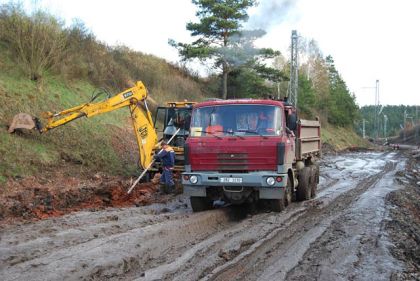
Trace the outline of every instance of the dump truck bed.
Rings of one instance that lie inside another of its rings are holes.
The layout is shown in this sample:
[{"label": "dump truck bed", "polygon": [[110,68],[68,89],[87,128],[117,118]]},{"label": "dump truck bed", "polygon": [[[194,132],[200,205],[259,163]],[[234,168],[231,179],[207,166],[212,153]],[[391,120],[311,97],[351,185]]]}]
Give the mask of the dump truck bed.
[{"label": "dump truck bed", "polygon": [[308,158],[308,156],[321,156],[321,143],[320,124],[319,120],[305,120],[301,119],[298,123],[296,145],[296,159],[300,160]]}]

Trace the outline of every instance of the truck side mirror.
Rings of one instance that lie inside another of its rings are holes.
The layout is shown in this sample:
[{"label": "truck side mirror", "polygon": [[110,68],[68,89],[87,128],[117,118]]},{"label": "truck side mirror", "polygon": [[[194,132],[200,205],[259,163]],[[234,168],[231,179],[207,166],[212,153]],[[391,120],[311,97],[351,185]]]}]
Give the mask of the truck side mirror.
[{"label": "truck side mirror", "polygon": [[294,132],[287,127],[286,128],[286,132],[288,136],[290,136],[294,137],[295,136]]},{"label": "truck side mirror", "polygon": [[287,120],[287,124],[286,124],[287,126],[290,130],[295,131],[297,127],[297,117],[296,113],[291,113],[290,115],[289,113]]}]

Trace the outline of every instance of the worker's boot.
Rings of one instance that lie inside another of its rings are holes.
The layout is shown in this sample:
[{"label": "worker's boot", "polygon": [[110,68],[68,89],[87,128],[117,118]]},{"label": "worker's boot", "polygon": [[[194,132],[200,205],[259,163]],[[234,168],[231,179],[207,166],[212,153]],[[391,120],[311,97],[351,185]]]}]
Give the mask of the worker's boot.
[{"label": "worker's boot", "polygon": [[169,187],[169,191],[168,189],[169,192],[167,193],[175,194],[176,192],[176,188],[174,184],[170,185],[168,185]]},{"label": "worker's boot", "polygon": [[170,189],[170,185],[169,184],[165,184],[165,194],[170,194],[171,193]]},{"label": "worker's boot", "polygon": [[166,194],[166,184],[162,184],[162,182],[159,186],[159,190],[160,194]]}]

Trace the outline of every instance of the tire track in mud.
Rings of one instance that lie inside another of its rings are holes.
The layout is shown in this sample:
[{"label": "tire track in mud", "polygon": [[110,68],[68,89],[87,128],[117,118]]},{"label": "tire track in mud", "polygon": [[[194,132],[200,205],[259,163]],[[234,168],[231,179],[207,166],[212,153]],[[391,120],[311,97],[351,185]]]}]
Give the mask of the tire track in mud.
[{"label": "tire track in mud", "polygon": [[294,222],[300,214],[304,213],[304,207],[293,208],[287,215],[281,217],[270,214],[262,214],[256,218],[238,222],[234,227],[224,230],[201,242],[190,249],[169,265],[165,264],[145,272],[145,276],[136,280],[196,280],[202,278],[214,268],[223,264],[252,247],[268,234],[277,229],[279,225],[287,226]]},{"label": "tire track in mud", "polygon": [[275,234],[269,235],[263,242],[237,258],[215,269],[202,280],[281,280],[285,278],[287,273],[299,263],[305,253],[316,239],[321,236],[334,220],[338,218],[340,213],[344,211],[363,193],[382,178],[386,174],[395,169],[395,163],[388,161],[382,171],[369,177],[365,180],[359,183],[358,186],[340,195],[325,205],[322,202],[322,198],[308,202],[308,207],[303,214],[300,215],[294,224],[291,224],[288,228],[284,227],[278,228]]},{"label": "tire track in mud", "polygon": [[[215,211],[196,214],[185,214],[174,220],[165,220],[140,227],[134,227],[122,232],[117,231],[112,234],[85,240],[81,238],[61,247],[56,247],[50,245],[57,243],[55,237],[35,239],[28,242],[32,244],[30,248],[37,253],[35,256],[25,255],[29,245],[20,245],[10,248],[3,244],[0,248],[1,257],[0,274],[4,280],[34,280],[83,279],[116,279],[130,271],[139,272],[162,263],[167,263],[174,259],[181,250],[198,241],[204,240],[210,235],[229,227],[235,223],[225,210],[213,210]],[[80,233],[75,228],[58,232],[57,236],[66,235],[68,231],[73,232],[77,237]],[[41,253],[36,252],[47,244],[48,250]],[[20,254],[13,252],[21,248]],[[102,228],[100,224],[94,227]],[[2,241],[6,242],[2,237]]]},{"label": "tire track in mud", "polygon": [[257,280],[261,276],[268,278],[273,275],[278,280],[285,276],[299,262],[311,246],[325,231],[338,216],[342,213],[364,192],[395,166],[390,160],[384,166],[370,172],[370,176],[366,178],[352,178],[352,171],[341,173],[338,185],[350,180],[353,185],[348,184],[337,188],[334,184],[321,188],[336,190],[334,194],[326,193],[313,200],[292,204],[282,213],[262,213],[248,217],[238,217],[236,208],[228,208],[193,214],[187,213],[185,209],[179,212],[159,214],[148,211],[144,208],[133,208],[91,213],[86,212],[4,230],[0,230],[0,276],[6,280],[53,280],[57,279],[122,280],[230,280],[234,279]]},{"label": "tire track in mud", "polygon": [[[186,216],[185,214],[177,213],[157,215],[162,211],[157,208],[153,209],[147,207],[142,208],[112,209],[99,212],[82,212],[62,217],[45,220],[30,224],[18,224],[4,227],[0,231],[0,268],[2,267],[2,263],[11,265],[30,260],[40,257],[51,252],[88,242],[95,239],[100,239],[104,237],[126,232],[139,227],[161,223],[166,221],[179,219]],[[183,207],[184,202],[178,202],[178,208]]]},{"label": "tire track in mud", "polygon": [[[401,271],[403,265],[390,256],[389,249],[393,245],[388,241],[384,226],[388,216],[388,210],[385,204],[385,198],[387,194],[399,188],[395,181],[395,175],[388,172],[353,202],[346,212],[341,213],[338,217],[325,232],[311,247],[305,254],[298,266],[288,273],[286,280],[390,280],[395,273]],[[394,169],[403,170],[404,162],[394,164]]]},{"label": "tire track in mud", "polygon": [[[239,231],[226,230],[216,235],[218,237],[211,237],[208,241],[204,241],[194,247],[195,249],[184,254],[177,260],[168,265],[163,265],[145,272],[144,276],[136,280],[185,280],[212,279],[212,274],[232,264],[250,254],[254,255],[257,248],[280,232],[288,229],[296,221],[308,213],[307,207],[316,209],[322,204],[327,205],[334,200],[340,200],[326,196],[322,198],[292,205],[284,212],[280,214],[259,214],[250,219],[240,222],[235,226]],[[351,200],[358,194],[362,192],[377,181],[386,170],[380,173],[373,175],[359,187],[358,193],[351,193]],[[308,242],[310,237],[318,237],[335,217],[333,216],[327,221],[320,223],[321,227],[315,226],[312,232],[308,234]],[[290,236],[285,237],[283,240],[292,239],[296,232],[290,232]],[[230,276],[223,276],[220,280],[233,278],[237,272]],[[264,231],[256,231],[256,229],[263,229]],[[305,251],[306,247],[300,247]],[[266,226],[271,224],[271,228]]]}]

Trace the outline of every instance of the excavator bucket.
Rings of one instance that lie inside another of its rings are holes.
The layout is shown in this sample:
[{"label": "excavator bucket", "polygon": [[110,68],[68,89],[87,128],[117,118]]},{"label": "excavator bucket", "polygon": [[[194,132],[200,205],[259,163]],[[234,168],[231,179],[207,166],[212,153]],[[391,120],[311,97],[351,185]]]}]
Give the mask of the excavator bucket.
[{"label": "excavator bucket", "polygon": [[16,129],[26,129],[31,130],[36,128],[36,119],[32,116],[26,113],[20,113],[16,115],[13,118],[8,130],[9,133],[13,133]]}]

